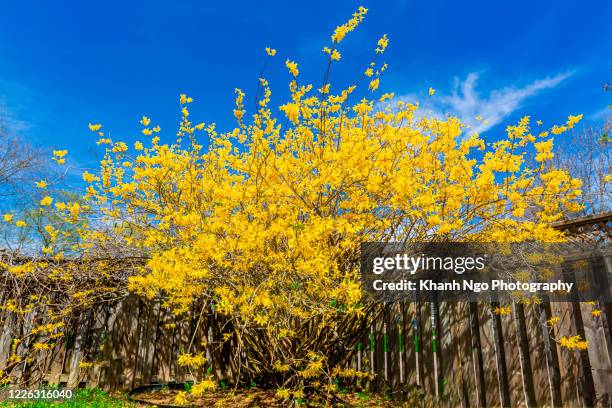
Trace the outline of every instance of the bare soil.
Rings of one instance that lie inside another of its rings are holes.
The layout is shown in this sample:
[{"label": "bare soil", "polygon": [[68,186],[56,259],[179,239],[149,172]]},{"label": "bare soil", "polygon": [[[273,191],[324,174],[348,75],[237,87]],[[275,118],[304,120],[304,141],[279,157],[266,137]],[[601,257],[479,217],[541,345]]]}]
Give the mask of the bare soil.
[{"label": "bare soil", "polygon": [[[284,404],[275,397],[273,390],[254,389],[220,390],[207,394],[199,398],[190,398],[190,407],[213,407],[246,408],[296,406],[289,404]],[[375,395],[351,393],[339,394],[338,400],[331,400],[326,401],[322,399],[302,402],[299,406],[304,408],[325,407],[350,407],[369,408],[411,406],[392,401],[387,401],[382,397]],[[173,401],[179,391],[175,390],[162,390],[157,392],[143,393],[132,396],[133,400],[137,401],[142,407],[156,405],[160,408],[165,407],[181,407]]]}]

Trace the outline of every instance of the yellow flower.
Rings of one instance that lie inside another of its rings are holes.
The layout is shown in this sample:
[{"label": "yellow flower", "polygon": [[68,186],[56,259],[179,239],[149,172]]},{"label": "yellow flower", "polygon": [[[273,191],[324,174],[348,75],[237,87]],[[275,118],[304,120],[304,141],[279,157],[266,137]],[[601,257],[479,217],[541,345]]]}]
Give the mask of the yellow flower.
[{"label": "yellow flower", "polygon": [[113,146],[112,151],[115,152],[124,152],[128,150],[128,149],[127,145],[123,142],[116,142]]},{"label": "yellow flower", "polygon": [[287,364],[283,364],[279,362],[281,361],[276,361],[273,366],[274,370],[280,372],[287,372],[290,370],[290,366]]},{"label": "yellow flower", "polygon": [[89,123],[88,126],[89,130],[93,132],[96,132],[100,130],[102,126],[101,124],[95,124]]},{"label": "yellow flower", "polygon": [[175,403],[178,405],[187,405],[189,402],[188,398],[187,400],[187,395],[185,391],[181,391],[175,396],[174,400],[174,404]]},{"label": "yellow flower", "polygon": [[35,182],[36,187],[38,188],[45,189],[48,185],[46,181],[44,180],[40,180],[42,181]]},{"label": "yellow flower", "polygon": [[539,127],[540,126],[544,123],[540,120],[537,120],[536,123]]},{"label": "yellow flower", "polygon": [[65,163],[65,158],[64,158],[68,152],[67,150],[54,150],[53,153],[54,156],[53,159],[57,164],[61,164],[60,165]]},{"label": "yellow flower", "polygon": [[236,107],[233,112],[235,117],[239,123],[242,121],[242,118],[245,112],[244,107],[244,103],[243,103],[245,95],[243,91],[236,87],[235,91],[236,97],[235,101]]},{"label": "yellow flower", "polygon": [[392,99],[394,97],[394,93],[384,93],[379,100],[380,102],[384,102],[384,101]]},{"label": "yellow flower", "polygon": [[82,173],[82,177],[85,182],[90,183],[91,183],[100,179],[99,178],[93,174],[90,173],[86,171]]},{"label": "yellow flower", "polygon": [[149,136],[153,133],[151,129],[147,128],[144,128],[142,131],[143,134],[147,136]]},{"label": "yellow flower", "polygon": [[81,207],[78,203],[74,202],[69,208],[69,210],[72,216],[75,217],[80,213]]},{"label": "yellow flower", "polygon": [[334,60],[339,61],[341,58],[341,54],[335,48],[330,55],[331,60]]},{"label": "yellow flower", "polygon": [[44,198],[40,200],[40,205],[43,206],[47,206],[51,205],[51,204],[53,200],[50,196],[45,196]]},{"label": "yellow flower", "polygon": [[41,343],[37,342],[33,344],[33,348],[35,351],[46,350],[50,348],[49,344],[47,343]]},{"label": "yellow flower", "polygon": [[552,326],[559,322],[560,321],[560,317],[556,316],[552,317],[550,317],[552,318],[546,321],[546,322],[548,326]]},{"label": "yellow flower", "polygon": [[3,217],[4,221],[9,223],[12,222],[13,218],[13,215],[8,213],[6,214],[4,214]]},{"label": "yellow flower", "polygon": [[210,379],[206,379],[202,381],[193,385],[191,392],[192,395],[196,397],[200,397],[202,395],[207,392],[210,392],[216,390],[217,386],[216,382]]},{"label": "yellow flower", "polygon": [[199,367],[203,365],[207,360],[202,353],[197,354],[193,355],[189,353],[179,354],[177,362],[179,366],[195,367]]},{"label": "yellow flower", "polygon": [[283,111],[289,120],[294,123],[297,124],[299,119],[299,105],[295,103],[288,103],[279,107],[280,110]]},{"label": "yellow flower", "polygon": [[507,315],[511,313],[511,307],[509,306],[505,306],[507,307],[494,307],[496,308],[492,312],[498,315]]},{"label": "yellow flower", "polygon": [[571,129],[572,128],[583,119],[583,114],[579,114],[579,115],[572,116],[574,115],[569,115],[566,124],[567,127]]},{"label": "yellow flower", "polygon": [[572,337],[563,336],[559,341],[560,345],[570,350],[586,350],[588,347],[588,342],[582,339],[580,335],[570,336]]},{"label": "yellow flower", "polygon": [[277,398],[282,399],[287,399],[290,397],[291,393],[289,389],[282,387],[277,389],[276,394],[275,394]]},{"label": "yellow flower", "polygon": [[355,29],[363,20],[368,11],[368,9],[360,6],[358,9],[346,23],[337,27],[331,37],[333,43],[337,43],[341,42],[347,34]]},{"label": "yellow flower", "polygon": [[377,44],[378,46],[375,51],[375,52],[381,54],[384,52],[388,45],[389,41],[386,34],[385,34],[378,40]]},{"label": "yellow flower", "polygon": [[537,162],[541,162],[552,159],[554,157],[554,153],[552,152],[553,146],[553,140],[551,139],[547,141],[538,142],[534,144],[537,153],[535,159]]},{"label": "yellow flower", "polygon": [[430,87],[428,91],[429,96],[433,96],[435,94],[436,90],[434,88]]},{"label": "yellow flower", "polygon": [[149,126],[150,122],[151,122],[149,117],[143,116],[141,120],[140,121],[141,124],[146,127]]},{"label": "yellow flower", "polygon": [[19,220],[14,224],[18,227],[26,227],[27,225],[27,223],[26,222],[22,220]]},{"label": "yellow flower", "polygon": [[267,55],[272,57],[276,55],[277,50],[269,47],[266,47],[265,50],[267,54]]},{"label": "yellow flower", "polygon": [[189,97],[185,94],[180,94],[180,104],[184,105],[185,104],[191,103],[193,100],[193,98]]},{"label": "yellow flower", "polygon": [[593,309],[591,313],[593,317],[599,317],[601,315],[602,311],[603,310],[597,309]]},{"label": "yellow flower", "polygon": [[299,73],[298,66],[299,65],[295,62],[288,59],[287,59],[285,63],[286,66],[290,72],[294,77],[297,77]]},{"label": "yellow flower", "polygon": [[378,89],[380,81],[379,78],[375,78],[374,80],[370,81],[368,89],[372,91],[373,92]]},{"label": "yellow flower", "polygon": [[565,126],[558,126],[556,125],[551,128],[551,132],[556,135],[559,135],[567,131],[569,129]]},{"label": "yellow flower", "polygon": [[234,109],[233,111],[234,117],[238,120],[236,121],[241,122],[245,111],[243,110]]}]

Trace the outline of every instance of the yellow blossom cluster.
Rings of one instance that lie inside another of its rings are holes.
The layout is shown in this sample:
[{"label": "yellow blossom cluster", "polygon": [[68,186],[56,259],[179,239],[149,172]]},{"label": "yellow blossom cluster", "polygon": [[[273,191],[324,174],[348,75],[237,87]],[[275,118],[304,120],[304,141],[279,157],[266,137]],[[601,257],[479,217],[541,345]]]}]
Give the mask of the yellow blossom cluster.
[{"label": "yellow blossom cluster", "polygon": [[201,353],[194,355],[186,353],[184,354],[179,354],[177,362],[179,366],[184,366],[194,368],[199,367],[206,363],[207,359],[204,357],[203,353]]},{"label": "yellow blossom cluster", "polygon": [[493,313],[497,315],[507,315],[511,314],[512,310],[510,306],[508,306],[500,307],[498,306],[493,309]]},{"label": "yellow blossom cluster", "polygon": [[586,350],[588,346],[588,342],[582,339],[580,335],[575,335],[570,337],[564,336],[559,339],[559,344],[564,347],[570,350]]},{"label": "yellow blossom cluster", "polygon": [[346,23],[339,26],[335,29],[331,37],[333,43],[340,43],[349,32],[354,31],[359,24],[363,21],[368,11],[369,10],[363,7],[359,7],[359,8]]}]

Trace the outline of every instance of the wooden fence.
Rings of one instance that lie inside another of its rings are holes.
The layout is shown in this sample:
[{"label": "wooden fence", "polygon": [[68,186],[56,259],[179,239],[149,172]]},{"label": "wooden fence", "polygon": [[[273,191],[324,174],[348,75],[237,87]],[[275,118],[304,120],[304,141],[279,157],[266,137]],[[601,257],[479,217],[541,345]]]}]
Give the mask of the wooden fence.
[{"label": "wooden fence", "polygon": [[[400,398],[419,389],[426,395],[451,406],[611,406],[612,382],[610,328],[605,320],[611,315],[609,303],[600,317],[591,316],[592,305],[573,303],[552,303],[528,306],[514,305],[511,314],[499,315],[492,312],[492,305],[481,303],[395,303],[387,305],[383,317],[372,326],[358,345],[350,362],[351,367],[376,373],[375,380],[367,386]],[[197,350],[206,352],[214,367],[224,367],[225,371],[214,372],[220,380],[232,381],[231,367],[224,365],[223,352],[212,354],[213,345],[220,340],[212,325],[198,325],[196,315],[178,319],[156,303],[146,302],[131,296],[113,307],[85,314],[54,349],[40,352],[38,360],[21,363],[17,375],[34,379],[35,385],[60,384],[69,387],[83,386],[129,390],[140,385],[191,381],[189,374],[177,364],[177,356],[183,350],[189,349],[191,336],[197,331],[198,344],[194,344]],[[551,334],[568,333],[579,334],[590,343],[586,351],[568,351],[551,340],[544,322],[553,316],[560,317]],[[18,333],[29,328],[14,328],[15,320],[5,316],[0,337],[0,370],[5,366],[11,345],[10,332]],[[85,357],[99,362],[90,367],[81,365]],[[31,316],[22,319],[21,325],[27,326]]]},{"label": "wooden fence", "polygon": [[[179,318],[160,306],[159,302],[147,301],[132,295],[117,304],[88,311],[80,316],[74,324],[65,331],[65,335],[52,349],[39,351],[35,361],[23,361],[17,369],[16,382],[28,378],[31,385],[59,385],[69,387],[98,387],[109,390],[130,390],[141,385],[160,383],[181,383],[193,380],[185,369],[177,364],[178,355],[186,350],[207,351],[210,361],[216,362],[218,356],[210,356],[211,347],[204,347],[200,340],[206,338],[214,345],[213,332],[207,333],[205,327],[195,327],[196,320],[192,313]],[[35,311],[19,319],[9,312],[2,315],[0,341],[0,371],[7,366],[13,338],[28,332],[35,315]],[[195,330],[200,343],[189,345]],[[219,378],[226,378],[228,374],[219,372]]]},{"label": "wooden fence", "polygon": [[[418,386],[427,396],[432,396],[450,406],[610,406],[612,391],[612,347],[609,328],[603,314],[597,318],[591,315],[592,305],[573,303],[552,303],[528,306],[514,304],[510,314],[501,316],[493,312],[495,305],[477,303],[435,304],[389,304],[382,320],[374,325],[358,347],[352,363],[355,368],[369,370],[377,375],[378,380],[373,386],[396,395],[407,394]],[[590,343],[587,350],[570,351],[559,346],[550,336],[549,329],[554,336],[563,333],[579,334]],[[553,316],[561,317],[552,330],[544,323]]]}]

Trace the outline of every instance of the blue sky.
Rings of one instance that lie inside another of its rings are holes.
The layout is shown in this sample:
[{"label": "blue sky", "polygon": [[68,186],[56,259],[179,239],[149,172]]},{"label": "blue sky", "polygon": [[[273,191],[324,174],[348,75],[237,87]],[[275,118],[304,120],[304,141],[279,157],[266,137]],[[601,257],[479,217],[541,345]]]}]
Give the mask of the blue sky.
[{"label": "blue sky", "polygon": [[[387,33],[391,41],[384,58],[390,67],[381,82],[381,92],[392,91],[408,100],[421,99],[429,110],[457,113],[470,123],[478,113],[490,121],[478,129],[492,135],[503,131],[504,125],[527,113],[549,125],[571,114],[584,113],[586,121],[601,123],[612,94],[603,92],[601,84],[612,79],[612,2],[608,1],[425,1],[313,1],[303,2],[267,1],[239,2],[174,1],[34,2],[25,0],[4,3],[0,15],[0,119],[26,140],[43,147],[69,149],[71,158],[80,167],[92,166],[98,149],[86,124],[100,121],[113,138],[131,140],[139,134],[139,118],[146,113],[171,138],[179,118],[178,93],[194,96],[193,117],[227,128],[234,123],[231,112],[235,87],[240,87],[249,95],[254,95],[266,45],[279,50],[267,73],[279,103],[289,78],[283,63],[287,57],[299,61],[302,78],[319,84],[326,64],[321,49],[329,43],[329,37],[335,26],[345,21],[360,4],[370,9],[365,22],[341,44],[343,59],[332,73],[332,83],[345,85],[366,67],[380,34]],[[430,86],[438,91],[433,99],[425,95]]]}]

